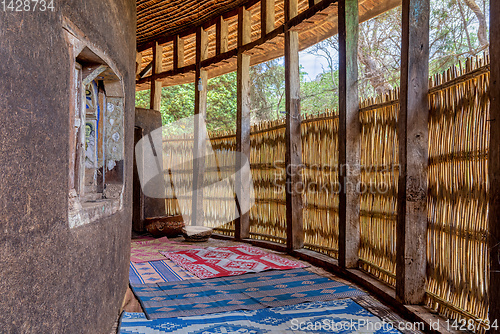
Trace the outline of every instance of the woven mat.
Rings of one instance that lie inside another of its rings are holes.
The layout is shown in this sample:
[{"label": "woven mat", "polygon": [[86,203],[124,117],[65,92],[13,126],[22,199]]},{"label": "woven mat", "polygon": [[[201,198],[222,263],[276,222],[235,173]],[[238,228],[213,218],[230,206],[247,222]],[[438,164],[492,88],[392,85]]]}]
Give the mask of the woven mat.
[{"label": "woven mat", "polygon": [[396,334],[400,333],[389,324],[383,323],[381,319],[375,316],[350,299],[332,301],[308,303],[288,306],[250,311],[238,311],[205,315],[193,317],[180,317],[165,319],[149,320],[141,313],[123,313],[120,320],[119,334],[156,334],[171,333],[175,334],[196,333],[212,334],[219,333],[319,333],[355,333]]},{"label": "woven mat", "polygon": [[131,288],[141,304],[149,319],[168,318],[172,317],[197,315],[230,311],[243,309],[252,310],[289,305],[313,301],[322,301],[353,297],[366,294],[359,290],[302,269],[289,270],[247,274],[236,277],[224,277],[206,280],[188,280],[180,282],[135,285],[131,283]]},{"label": "woven mat", "polygon": [[159,261],[144,262],[138,263],[130,262],[129,281],[132,284],[138,284],[171,282],[192,279],[198,279],[197,277],[171,261],[167,259]]},{"label": "woven mat", "polygon": [[131,241],[131,255],[130,260],[136,263],[152,261],[165,260],[165,256],[159,253],[162,251],[166,252],[173,251],[196,249],[201,248],[198,246],[171,241],[166,237],[157,239],[151,240],[144,239],[136,240]]},{"label": "woven mat", "polygon": [[162,252],[163,255],[173,261],[201,279],[239,275],[252,272],[260,272],[272,269],[290,269],[307,267],[304,264],[281,257],[275,254],[269,253],[248,245],[237,245],[239,246],[221,247],[210,247],[203,249],[169,252]]}]

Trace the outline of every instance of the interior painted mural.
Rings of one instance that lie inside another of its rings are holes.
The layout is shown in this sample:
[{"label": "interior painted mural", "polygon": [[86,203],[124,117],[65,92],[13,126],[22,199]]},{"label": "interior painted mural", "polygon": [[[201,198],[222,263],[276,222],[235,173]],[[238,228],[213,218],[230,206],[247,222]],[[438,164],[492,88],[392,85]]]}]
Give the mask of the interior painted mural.
[{"label": "interior painted mural", "polygon": [[104,61],[105,56],[97,47],[88,45],[74,35],[67,38],[72,44],[76,56],[74,61],[75,71],[72,90],[74,95],[72,113],[74,124],[70,131],[70,157],[69,208],[68,219],[70,228],[78,227],[115,213],[123,208],[122,194],[124,185],[123,181],[124,165],[124,110],[123,86],[121,75],[116,72],[110,59]]}]

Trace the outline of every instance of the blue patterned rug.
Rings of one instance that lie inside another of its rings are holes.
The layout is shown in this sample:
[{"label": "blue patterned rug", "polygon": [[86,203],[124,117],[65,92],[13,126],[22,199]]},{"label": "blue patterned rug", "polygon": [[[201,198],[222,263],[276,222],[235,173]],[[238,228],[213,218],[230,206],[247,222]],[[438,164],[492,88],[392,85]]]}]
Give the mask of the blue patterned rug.
[{"label": "blue patterned rug", "polygon": [[180,281],[188,279],[197,279],[197,277],[193,275],[170,260],[166,259],[166,260],[155,261],[136,263],[130,261],[129,278],[130,284],[142,284],[166,282]]},{"label": "blue patterned rug", "polygon": [[237,311],[199,316],[170,318],[166,319],[149,320],[141,313],[123,313],[120,320],[119,334],[161,334],[165,333],[182,334],[208,334],[231,333],[251,334],[270,333],[274,334],[281,333],[355,333],[396,334],[400,333],[388,323],[375,316],[350,299],[343,299],[334,301],[309,303],[251,311]]},{"label": "blue patterned rug", "polygon": [[215,313],[237,310],[255,310],[270,307],[277,307],[315,301],[323,301],[339,299],[362,295],[366,294],[359,290],[302,269],[295,269],[291,270],[271,271],[266,272],[246,274],[235,277],[225,277],[202,280],[188,280],[180,282],[170,282],[153,284],[131,285],[133,292],[138,298],[149,319],[167,318]]}]

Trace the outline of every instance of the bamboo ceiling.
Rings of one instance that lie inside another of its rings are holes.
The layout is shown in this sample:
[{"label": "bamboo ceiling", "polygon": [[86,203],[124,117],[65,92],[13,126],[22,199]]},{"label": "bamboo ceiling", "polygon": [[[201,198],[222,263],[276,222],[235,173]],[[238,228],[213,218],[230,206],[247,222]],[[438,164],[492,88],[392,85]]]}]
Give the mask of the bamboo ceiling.
[{"label": "bamboo ceiling", "polygon": [[[143,57],[139,70],[144,70],[152,60],[152,47],[156,41],[163,46],[162,71],[173,71],[173,38],[178,34],[184,41],[184,69],[161,79],[163,86],[169,86],[186,83],[194,82],[194,69],[196,45],[195,30],[197,26],[202,26],[208,34],[208,59],[203,62],[210,78],[236,70],[236,56],[238,24],[238,6],[245,5],[251,14],[251,47],[246,52],[251,55],[251,66],[259,63],[283,56],[284,50],[284,0],[275,0],[275,32],[268,34],[267,38],[262,38],[260,19],[261,12],[260,1],[248,0],[137,0],[137,48]],[[337,33],[337,6],[335,2],[317,11],[307,12],[310,7],[308,0],[298,0],[298,13],[303,17],[296,22],[292,29],[299,31],[300,50],[315,44],[328,37]],[[401,4],[401,0],[359,0],[359,13],[361,22],[376,16]],[[216,55],[216,35],[215,22],[221,15],[228,24],[228,52],[221,55]],[[137,81],[137,90],[150,89],[149,71],[142,79]]]}]

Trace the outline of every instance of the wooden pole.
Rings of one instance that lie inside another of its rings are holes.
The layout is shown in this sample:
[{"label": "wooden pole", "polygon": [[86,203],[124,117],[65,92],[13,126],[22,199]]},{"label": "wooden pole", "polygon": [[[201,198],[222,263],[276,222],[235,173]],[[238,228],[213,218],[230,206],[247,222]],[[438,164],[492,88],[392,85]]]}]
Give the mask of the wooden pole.
[{"label": "wooden pole", "polygon": [[425,294],[426,266],[427,214],[427,178],[428,156],[428,82],[429,68],[428,64],[429,54],[429,22],[430,0],[403,0],[402,9],[402,46],[401,79],[400,110],[398,124],[399,156],[399,176],[397,204],[398,208],[397,217],[396,258],[397,263],[396,274],[396,294],[398,299],[405,304],[418,304],[423,302]]},{"label": "wooden pole", "polygon": [[[238,17],[238,41],[237,70],[237,113],[236,150],[249,159],[250,153],[250,55],[246,55],[241,51],[240,47],[251,41],[251,21],[250,12],[243,7],[240,7]],[[235,180],[236,190],[239,195],[238,204],[240,208],[247,208],[249,207],[250,199],[250,179],[249,174],[240,172]],[[249,237],[250,227],[249,212],[242,213],[240,209],[240,217],[236,220],[235,229],[235,238],[239,240]],[[239,157],[236,164],[236,170],[241,171],[242,166],[248,161]]]},{"label": "wooden pole", "polygon": [[360,212],[360,192],[359,187],[360,147],[361,127],[359,119],[358,76],[357,54],[359,21],[358,12],[358,0],[340,0],[338,16],[339,38],[339,143],[339,180],[340,184],[339,203],[339,265],[344,268],[358,268],[358,253],[360,241],[359,216]]},{"label": "wooden pole", "polygon": [[[160,111],[161,100],[162,82],[153,80],[151,82],[150,105],[150,109]],[[153,74],[158,74],[162,72],[162,67],[163,47],[157,43],[153,48],[153,55],[152,68]]]},{"label": "wooden pole", "polygon": [[[288,251],[302,248],[304,243],[303,219],[302,212],[303,207],[302,198],[302,194],[303,188],[301,170],[302,158],[300,100],[299,51],[299,43],[298,32],[287,30],[285,33],[285,80],[286,102],[286,132],[285,136],[286,148],[285,158],[286,170],[286,213],[287,235],[287,247]],[[285,0],[285,22],[287,22],[298,14],[298,4],[297,0]]]},{"label": "wooden pole", "polygon": [[174,38],[173,45],[173,62],[174,70],[178,70],[180,68],[184,66],[184,40],[178,35]]},{"label": "wooden pole", "polygon": [[[206,129],[202,128],[199,122],[195,122],[195,126],[193,154],[194,158],[193,163],[193,184],[192,207],[191,224],[200,226],[204,224],[203,195],[203,184],[205,169],[205,162],[204,158],[206,149],[207,136]],[[207,71],[201,68],[201,62],[207,57],[208,43],[208,35],[200,26],[196,33],[196,66],[195,99],[195,115],[200,115],[201,118],[206,119],[207,103],[207,86],[208,78]]]},{"label": "wooden pole", "polygon": [[275,24],[275,1],[273,0],[261,0],[261,37],[264,37],[269,33],[274,30]]},{"label": "wooden pole", "polygon": [[[489,224],[490,273],[489,284],[489,315],[490,325],[496,321],[496,325],[499,325],[500,319],[500,217],[498,213],[500,212],[500,162],[500,41],[496,39],[500,32],[500,2],[491,0],[490,5],[490,94],[490,135],[488,169],[490,186],[489,193],[489,214],[488,218]],[[496,333],[500,332],[500,329],[491,328],[490,332]]]}]

